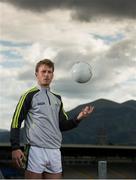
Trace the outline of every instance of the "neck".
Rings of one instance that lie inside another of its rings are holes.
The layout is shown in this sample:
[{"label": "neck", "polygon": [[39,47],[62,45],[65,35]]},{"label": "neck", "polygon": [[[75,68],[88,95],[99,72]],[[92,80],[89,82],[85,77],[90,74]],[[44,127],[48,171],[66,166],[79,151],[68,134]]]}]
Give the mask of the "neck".
[{"label": "neck", "polygon": [[42,85],[38,83],[38,86],[41,88],[49,88],[50,89],[49,85]]}]

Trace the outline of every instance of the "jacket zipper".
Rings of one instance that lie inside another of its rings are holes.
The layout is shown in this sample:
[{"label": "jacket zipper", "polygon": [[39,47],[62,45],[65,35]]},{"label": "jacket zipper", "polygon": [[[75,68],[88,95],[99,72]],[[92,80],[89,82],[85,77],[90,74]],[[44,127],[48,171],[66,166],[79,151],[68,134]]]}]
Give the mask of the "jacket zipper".
[{"label": "jacket zipper", "polygon": [[46,89],[46,93],[48,100],[50,106],[51,104],[50,99],[48,94]]}]

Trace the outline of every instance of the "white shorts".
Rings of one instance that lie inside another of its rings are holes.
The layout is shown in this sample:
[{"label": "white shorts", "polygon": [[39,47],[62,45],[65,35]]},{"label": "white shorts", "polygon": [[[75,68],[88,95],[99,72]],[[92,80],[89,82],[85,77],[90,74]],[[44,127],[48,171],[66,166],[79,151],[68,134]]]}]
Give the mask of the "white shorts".
[{"label": "white shorts", "polygon": [[47,172],[50,173],[61,173],[62,171],[61,154],[60,149],[50,149],[42,148],[34,146],[30,146],[29,152],[28,154],[27,165],[26,169],[32,172],[39,173]]}]

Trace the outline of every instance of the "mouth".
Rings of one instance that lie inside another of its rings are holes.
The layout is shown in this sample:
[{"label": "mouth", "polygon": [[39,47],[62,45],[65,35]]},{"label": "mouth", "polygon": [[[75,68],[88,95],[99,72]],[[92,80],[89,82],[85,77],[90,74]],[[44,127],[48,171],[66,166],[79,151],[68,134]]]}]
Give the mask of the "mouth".
[{"label": "mouth", "polygon": [[43,79],[43,82],[47,83],[50,82],[50,79]]}]

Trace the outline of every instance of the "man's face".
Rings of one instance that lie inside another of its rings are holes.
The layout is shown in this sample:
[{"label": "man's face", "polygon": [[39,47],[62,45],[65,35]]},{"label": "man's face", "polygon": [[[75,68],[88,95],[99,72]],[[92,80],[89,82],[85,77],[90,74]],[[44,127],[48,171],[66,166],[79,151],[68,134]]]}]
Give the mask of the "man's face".
[{"label": "man's face", "polygon": [[41,65],[38,70],[38,72],[36,72],[36,76],[37,78],[38,84],[42,86],[49,87],[50,84],[53,78],[53,69],[46,65]]}]

